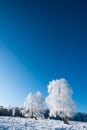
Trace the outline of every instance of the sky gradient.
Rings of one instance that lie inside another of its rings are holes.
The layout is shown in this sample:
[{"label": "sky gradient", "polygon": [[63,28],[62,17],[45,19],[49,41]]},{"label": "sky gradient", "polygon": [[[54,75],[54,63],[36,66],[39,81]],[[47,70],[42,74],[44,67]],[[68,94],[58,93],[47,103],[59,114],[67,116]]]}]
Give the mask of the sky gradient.
[{"label": "sky gradient", "polygon": [[73,90],[74,91],[73,98],[76,102],[78,111],[87,112],[87,4],[86,0],[81,1],[75,0],[34,0],[1,0],[0,3],[0,105],[8,105],[23,106],[23,102],[27,95],[31,92],[41,91],[44,97],[48,96],[47,95],[47,86],[49,82],[53,79],[65,78],[69,83]]}]

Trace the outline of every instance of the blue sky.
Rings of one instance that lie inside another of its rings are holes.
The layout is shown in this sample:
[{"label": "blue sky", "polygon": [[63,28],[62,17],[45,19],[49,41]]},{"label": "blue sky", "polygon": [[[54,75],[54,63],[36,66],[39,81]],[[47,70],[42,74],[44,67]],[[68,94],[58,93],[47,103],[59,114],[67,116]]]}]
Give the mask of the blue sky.
[{"label": "blue sky", "polygon": [[69,83],[74,91],[73,98],[77,102],[78,111],[87,112],[87,4],[86,0],[81,1],[75,0],[70,1],[70,0],[65,1],[65,0],[25,0],[12,0],[14,1],[1,0],[0,3],[0,105],[8,105],[23,106],[23,103],[26,96],[31,92],[41,91],[44,97],[48,96],[47,95],[47,86],[50,80],[64,77]]}]

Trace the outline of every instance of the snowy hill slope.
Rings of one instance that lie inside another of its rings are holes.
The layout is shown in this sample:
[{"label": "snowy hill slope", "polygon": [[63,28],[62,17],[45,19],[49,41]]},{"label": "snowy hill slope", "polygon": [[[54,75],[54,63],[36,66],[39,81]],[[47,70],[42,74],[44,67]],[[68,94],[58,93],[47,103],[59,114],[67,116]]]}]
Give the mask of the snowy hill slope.
[{"label": "snowy hill slope", "polygon": [[87,123],[79,122],[75,122],[71,121],[70,124],[71,125],[67,125],[63,124],[63,123],[62,121],[52,120],[47,119],[46,121],[46,119],[42,120],[38,119],[40,120],[28,119],[23,118],[9,117],[0,117],[0,130],[87,130]]}]

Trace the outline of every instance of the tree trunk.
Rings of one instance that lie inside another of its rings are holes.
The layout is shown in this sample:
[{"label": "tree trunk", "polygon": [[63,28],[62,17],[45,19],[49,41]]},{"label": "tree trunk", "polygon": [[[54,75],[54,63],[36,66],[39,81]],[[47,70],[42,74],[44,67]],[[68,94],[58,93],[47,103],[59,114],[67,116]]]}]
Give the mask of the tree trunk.
[{"label": "tree trunk", "polygon": [[69,121],[68,123],[67,119],[64,118],[62,119],[64,123],[65,124],[69,125]]},{"label": "tree trunk", "polygon": [[35,118],[33,119],[37,120],[37,116],[36,118],[33,114],[35,113],[32,112],[31,118]]}]

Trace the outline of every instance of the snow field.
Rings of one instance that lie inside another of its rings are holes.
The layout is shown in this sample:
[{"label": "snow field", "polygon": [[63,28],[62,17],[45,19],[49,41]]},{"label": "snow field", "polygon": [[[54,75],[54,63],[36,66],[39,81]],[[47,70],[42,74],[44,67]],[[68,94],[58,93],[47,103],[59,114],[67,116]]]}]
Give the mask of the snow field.
[{"label": "snow field", "polygon": [[42,120],[40,119],[36,120],[34,119],[24,118],[8,117],[0,117],[0,130],[87,130],[87,123],[81,122],[76,122],[70,121],[70,125],[67,125],[62,122],[63,121],[54,120],[46,119]]}]

